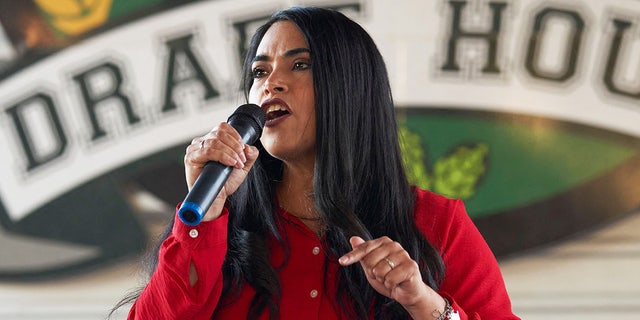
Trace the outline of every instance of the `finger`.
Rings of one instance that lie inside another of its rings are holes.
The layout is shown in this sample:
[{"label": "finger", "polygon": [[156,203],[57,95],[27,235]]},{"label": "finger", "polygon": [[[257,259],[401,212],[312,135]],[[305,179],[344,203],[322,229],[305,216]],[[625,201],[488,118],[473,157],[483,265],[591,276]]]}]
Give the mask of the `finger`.
[{"label": "finger", "polygon": [[382,283],[384,283],[386,279],[390,274],[392,272],[400,266],[395,262],[398,261],[390,257],[386,257],[378,260],[375,264],[370,270],[370,273],[373,279]]},{"label": "finger", "polygon": [[372,278],[378,281],[383,282],[390,272],[392,272],[402,266],[403,261],[410,258],[406,252],[398,242],[390,241],[384,241],[382,245],[378,247],[365,256],[361,261],[364,269],[370,276]]},{"label": "finger", "polygon": [[240,162],[244,164],[247,160],[246,158],[245,151],[246,145],[237,131],[227,123],[224,123],[225,126],[228,127],[228,131],[226,130],[221,132],[224,136],[229,138],[229,140],[225,140],[225,143],[235,151],[239,157]]},{"label": "finger", "polygon": [[246,161],[246,157],[244,153],[245,144],[240,140],[239,135],[231,126],[225,123],[221,123],[218,127],[215,128],[203,137],[194,139],[190,148],[188,156],[190,162],[197,166],[203,166],[209,161],[216,161],[228,166],[232,166],[241,169]]},{"label": "finger", "polygon": [[391,241],[388,237],[384,237],[364,242],[363,238],[356,236],[350,238],[350,242],[352,246],[353,250],[346,254],[341,257],[339,261],[343,266],[347,266],[360,261],[371,252],[379,247],[385,243]]},{"label": "finger", "polygon": [[246,159],[246,163],[244,164],[250,168],[257,159],[259,155],[259,151],[256,146],[245,145],[245,149],[244,152]]},{"label": "finger", "polygon": [[205,142],[205,138],[203,135],[202,137],[198,137],[194,138],[191,142],[187,147],[185,155],[186,154],[196,152],[203,148],[204,140]]},{"label": "finger", "polygon": [[349,239],[351,240],[349,240],[352,247],[354,249],[360,245],[366,242],[365,241],[365,240],[358,236],[354,236]]},{"label": "finger", "polygon": [[234,167],[239,169],[243,168],[246,161],[246,157],[243,150],[236,147],[233,147],[218,139],[214,139],[205,141],[205,146],[200,152],[201,155],[204,161],[216,161],[228,166]]},{"label": "finger", "polygon": [[259,155],[259,152],[257,148],[253,146],[247,145],[246,145],[243,153],[246,159],[246,161],[243,165],[243,167],[238,169],[242,169],[245,173],[245,175],[248,175],[252,167],[257,159]]},{"label": "finger", "polygon": [[243,163],[235,150],[225,145],[218,140],[212,140],[202,139],[199,144],[192,145],[187,148],[187,152],[185,156],[185,164],[194,168],[203,168],[208,161],[215,161],[228,166],[238,167],[238,163]]},{"label": "finger", "polygon": [[[396,265],[395,268],[388,272],[383,276],[381,281],[387,289],[392,290],[399,286],[400,286],[412,279],[416,276],[417,281],[415,283],[417,286],[421,281],[421,277],[419,273],[419,269],[417,263],[412,260],[401,260],[400,264]],[[400,258],[389,258],[390,260],[397,259],[402,259]]]},{"label": "finger", "polygon": [[240,141],[240,144],[242,144],[242,138],[235,128],[228,123],[226,122],[221,122],[218,126],[218,130],[211,130],[214,131],[227,132],[232,138],[238,141]]},{"label": "finger", "polygon": [[259,152],[257,148],[252,146],[247,145],[245,149],[245,153],[247,158],[247,161],[242,168],[234,168],[231,172],[229,177],[224,186],[219,193],[225,198],[234,193],[237,189],[240,184],[245,180],[249,173],[252,167],[255,163],[259,156]]},{"label": "finger", "polygon": [[357,262],[359,261],[355,258],[354,259],[355,253],[355,248],[356,248],[365,242],[362,238],[357,236],[354,236],[349,239],[349,241],[351,245],[354,250],[353,250],[339,258],[339,263],[344,266],[347,266]]},{"label": "finger", "polygon": [[[205,138],[212,137],[214,142],[218,140],[223,143],[225,147],[231,148],[237,155],[239,161],[243,163],[246,162],[246,158],[244,154],[245,144],[242,139],[237,130],[227,123],[223,122],[216,128],[209,133]],[[205,144],[206,147],[206,141]]]}]

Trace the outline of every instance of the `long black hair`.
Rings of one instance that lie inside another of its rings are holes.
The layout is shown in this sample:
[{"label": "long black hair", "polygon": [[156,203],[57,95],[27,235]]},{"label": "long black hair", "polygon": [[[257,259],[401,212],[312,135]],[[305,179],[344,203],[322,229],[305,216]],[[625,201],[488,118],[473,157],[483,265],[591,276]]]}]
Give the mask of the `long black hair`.
[{"label": "long black hair", "polygon": [[[253,82],[251,65],[260,41],[271,25],[281,20],[292,21],[303,34],[310,49],[315,97],[316,129],[316,148],[314,180],[314,201],[316,209],[327,224],[324,244],[330,256],[338,257],[351,250],[348,239],[354,235],[369,239],[387,236],[400,243],[419,264],[423,281],[436,290],[445,273],[442,259],[415,226],[413,216],[415,194],[409,185],[402,163],[394,105],[385,64],[373,40],[362,27],[339,12],[315,7],[295,7],[275,13],[269,21],[258,29],[251,40],[244,64],[244,88],[246,96]],[[257,316],[265,306],[270,306],[272,316],[278,313],[279,282],[275,270],[270,266],[265,245],[266,236],[270,233],[286,247],[277,230],[274,189],[283,164],[263,150],[246,184],[229,198],[234,212],[229,233],[230,250],[224,265],[225,279],[249,282],[257,291],[250,317]],[[373,305],[376,319],[406,317],[407,313],[399,304],[375,292],[368,283],[360,264],[340,268],[338,284],[339,304],[350,304],[344,310],[353,310],[352,318],[366,319]],[[236,248],[234,243],[244,244]],[[224,287],[230,290],[230,283]]]},{"label": "long black hair", "polygon": [[[394,105],[385,64],[381,55],[372,39],[362,27],[339,12],[315,7],[294,7],[275,13],[268,22],[258,29],[251,40],[243,66],[244,90],[246,98],[253,82],[251,66],[259,44],[267,30],[276,22],[285,20],[293,22],[303,34],[310,49],[315,98],[316,132],[316,147],[313,197],[315,208],[326,224],[324,245],[329,257],[339,257],[351,250],[348,239],[356,234],[366,240],[387,236],[400,244],[418,264],[424,282],[435,290],[444,276],[444,267],[441,257],[415,226],[413,212],[415,195],[406,178],[400,151]],[[279,317],[280,282],[275,268],[280,266],[271,266],[266,243],[269,237],[274,237],[287,253],[287,242],[278,230],[279,219],[276,210],[275,188],[282,175],[283,162],[273,157],[258,143],[260,155],[246,180],[228,200],[229,215],[228,250],[223,265],[224,295],[233,298],[242,285],[251,285],[256,291],[249,312],[248,319],[255,319],[268,308],[271,320]],[[377,293],[369,284],[359,264],[339,268],[337,299],[340,309],[349,310],[349,318],[368,319],[373,309],[375,319],[407,318],[408,314],[398,303]],[[157,264],[157,251],[151,259],[152,264]]]}]

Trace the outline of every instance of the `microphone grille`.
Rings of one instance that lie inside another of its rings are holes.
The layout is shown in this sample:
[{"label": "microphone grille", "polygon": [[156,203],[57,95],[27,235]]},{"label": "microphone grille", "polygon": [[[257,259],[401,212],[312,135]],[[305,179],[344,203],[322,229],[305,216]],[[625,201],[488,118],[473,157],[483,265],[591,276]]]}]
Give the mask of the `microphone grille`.
[{"label": "microphone grille", "polygon": [[241,117],[246,120],[250,119],[254,121],[249,121],[254,128],[260,137],[266,122],[266,113],[258,105],[249,103],[248,104],[244,104],[238,107],[234,112],[228,119],[229,123],[235,117]]}]

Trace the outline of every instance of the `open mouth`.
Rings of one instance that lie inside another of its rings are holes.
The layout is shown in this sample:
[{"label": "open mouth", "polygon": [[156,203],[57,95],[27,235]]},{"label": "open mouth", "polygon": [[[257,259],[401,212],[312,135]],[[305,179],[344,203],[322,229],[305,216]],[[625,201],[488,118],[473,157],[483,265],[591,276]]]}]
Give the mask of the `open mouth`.
[{"label": "open mouth", "polygon": [[267,108],[266,113],[266,120],[269,121],[279,118],[290,113],[284,107],[280,105],[272,105]]}]

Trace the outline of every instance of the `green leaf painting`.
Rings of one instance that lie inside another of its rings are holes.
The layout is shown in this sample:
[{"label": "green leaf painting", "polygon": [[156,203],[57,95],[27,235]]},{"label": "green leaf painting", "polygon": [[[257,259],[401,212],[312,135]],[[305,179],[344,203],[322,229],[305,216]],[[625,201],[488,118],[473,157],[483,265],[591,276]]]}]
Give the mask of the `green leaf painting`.
[{"label": "green leaf painting", "polygon": [[427,165],[423,143],[419,135],[410,131],[406,126],[400,126],[400,145],[408,178],[411,184],[421,187],[452,198],[467,199],[472,197],[479,182],[487,172],[488,154],[489,146],[483,143],[472,143],[455,146],[448,154],[436,160],[430,174]]}]

